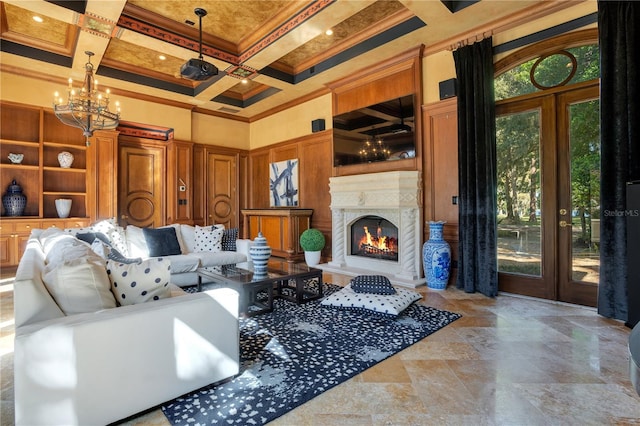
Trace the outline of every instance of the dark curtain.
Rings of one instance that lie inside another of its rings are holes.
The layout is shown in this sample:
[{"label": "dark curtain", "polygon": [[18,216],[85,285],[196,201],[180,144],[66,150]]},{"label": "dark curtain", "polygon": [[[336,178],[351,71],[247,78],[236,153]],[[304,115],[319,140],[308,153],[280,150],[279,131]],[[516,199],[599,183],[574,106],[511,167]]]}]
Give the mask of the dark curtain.
[{"label": "dark curtain", "polygon": [[626,320],[628,309],[627,293],[626,216],[626,182],[640,178],[640,73],[638,69],[640,50],[640,3],[632,1],[598,1],[598,16],[601,77],[600,112],[601,138],[601,200],[600,277],[598,304],[598,312],[605,317]]},{"label": "dark curtain", "polygon": [[458,82],[458,138],[459,160],[459,252],[457,286],[467,292],[478,292],[491,297],[497,295],[498,288],[496,219],[496,191],[497,185],[496,162],[494,74],[493,68],[492,37],[461,48],[453,52]]}]

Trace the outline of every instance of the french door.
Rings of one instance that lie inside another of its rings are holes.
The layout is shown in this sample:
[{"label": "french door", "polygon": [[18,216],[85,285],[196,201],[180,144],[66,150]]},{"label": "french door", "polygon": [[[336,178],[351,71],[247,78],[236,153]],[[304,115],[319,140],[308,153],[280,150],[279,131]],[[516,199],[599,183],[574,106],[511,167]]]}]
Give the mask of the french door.
[{"label": "french door", "polygon": [[499,287],[502,291],[590,306],[596,305],[599,270],[599,176],[600,154],[599,121],[599,89],[596,82],[572,88],[501,103],[496,108],[498,194],[498,255]]}]

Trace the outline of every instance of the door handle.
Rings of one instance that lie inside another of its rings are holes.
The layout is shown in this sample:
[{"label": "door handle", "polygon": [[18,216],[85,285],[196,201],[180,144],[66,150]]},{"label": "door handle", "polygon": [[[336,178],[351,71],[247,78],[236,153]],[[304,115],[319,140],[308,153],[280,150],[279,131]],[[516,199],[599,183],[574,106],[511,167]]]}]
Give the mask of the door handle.
[{"label": "door handle", "polygon": [[128,216],[123,214],[121,217],[121,219],[126,220],[124,219],[128,219]]},{"label": "door handle", "polygon": [[563,220],[562,220],[559,223],[560,227],[565,228],[563,227],[572,226],[569,222],[568,224],[567,221]]}]

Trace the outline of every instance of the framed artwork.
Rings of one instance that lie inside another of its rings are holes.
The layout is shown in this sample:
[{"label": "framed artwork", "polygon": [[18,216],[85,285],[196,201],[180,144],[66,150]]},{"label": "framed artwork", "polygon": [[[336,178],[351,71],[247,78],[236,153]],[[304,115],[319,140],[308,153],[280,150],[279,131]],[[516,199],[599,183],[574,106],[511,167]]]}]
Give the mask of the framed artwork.
[{"label": "framed artwork", "polygon": [[298,206],[299,199],[298,180],[298,168],[299,162],[297,158],[278,162],[270,163],[270,178],[269,187],[271,195],[270,198],[270,207],[294,207]]}]

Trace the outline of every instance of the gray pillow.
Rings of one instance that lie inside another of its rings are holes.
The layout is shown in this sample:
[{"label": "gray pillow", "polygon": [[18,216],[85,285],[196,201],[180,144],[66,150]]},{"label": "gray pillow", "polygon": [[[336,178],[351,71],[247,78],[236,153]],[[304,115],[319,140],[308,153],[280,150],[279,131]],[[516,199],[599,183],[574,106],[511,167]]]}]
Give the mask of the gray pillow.
[{"label": "gray pillow", "polygon": [[181,248],[176,233],[175,228],[171,227],[165,228],[141,228],[149,251],[149,257],[156,257],[181,254]]}]

